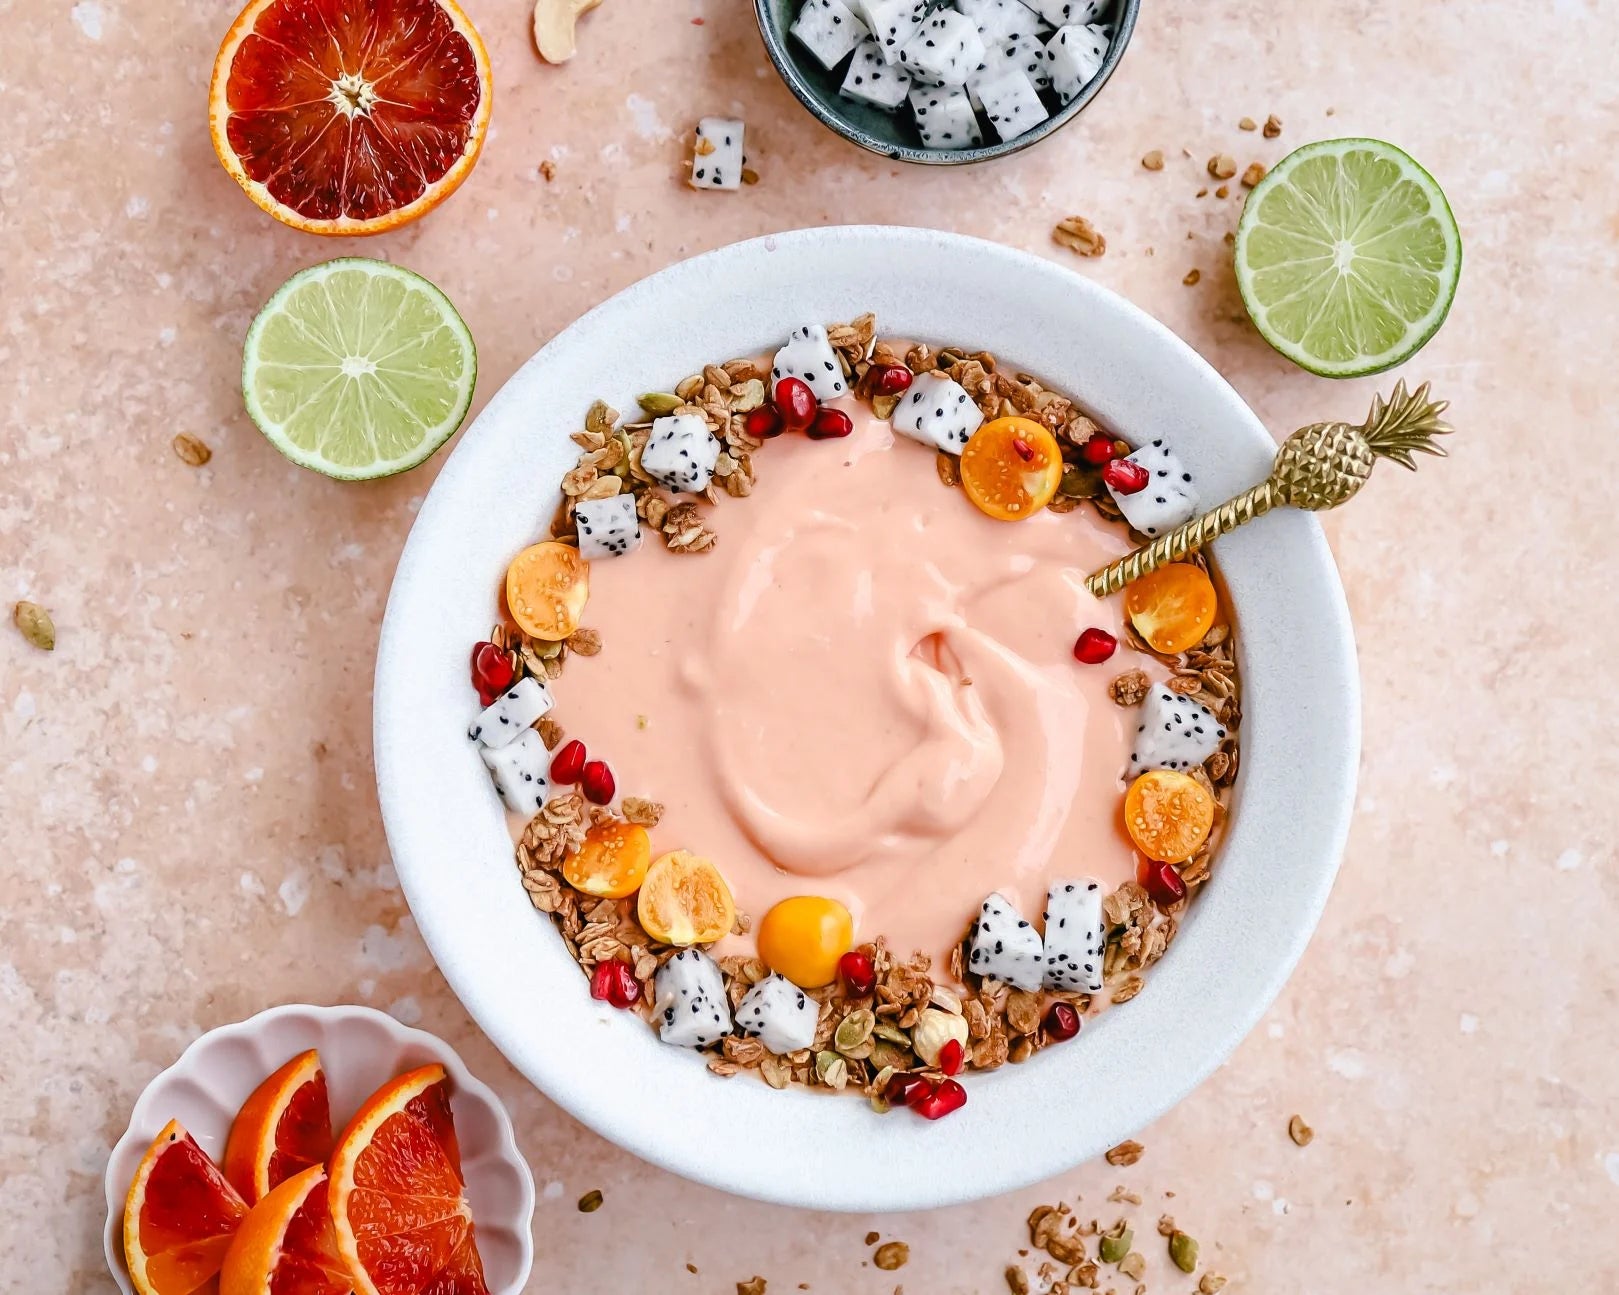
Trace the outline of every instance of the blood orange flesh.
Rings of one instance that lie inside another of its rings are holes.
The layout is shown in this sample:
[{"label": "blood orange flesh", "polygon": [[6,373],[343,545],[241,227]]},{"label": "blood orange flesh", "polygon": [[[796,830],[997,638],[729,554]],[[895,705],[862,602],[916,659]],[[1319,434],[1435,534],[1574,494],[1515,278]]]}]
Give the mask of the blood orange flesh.
[{"label": "blood orange flesh", "polygon": [[326,1079],[317,1052],[311,1050],[294,1057],[260,1084],[244,1103],[231,1128],[223,1162],[226,1176],[249,1204],[255,1203],[277,1185],[309,1166],[326,1161],[333,1144]]},{"label": "blood orange flesh", "polygon": [[213,1282],[230,1243],[248,1208],[217,1168],[179,1123],[172,1120],[160,1133],[144,1157],[128,1195],[124,1222],[124,1250],[137,1290],[148,1295],[189,1295]]},{"label": "blood orange flesh", "polygon": [[227,39],[220,59],[235,45],[224,73],[223,105],[215,94],[216,148],[222,110],[224,142],[246,179],[298,223],[327,232],[363,232],[410,218],[412,204],[429,206],[456,184],[480,143],[488,114],[487,61],[470,24],[449,0],[253,0]]}]

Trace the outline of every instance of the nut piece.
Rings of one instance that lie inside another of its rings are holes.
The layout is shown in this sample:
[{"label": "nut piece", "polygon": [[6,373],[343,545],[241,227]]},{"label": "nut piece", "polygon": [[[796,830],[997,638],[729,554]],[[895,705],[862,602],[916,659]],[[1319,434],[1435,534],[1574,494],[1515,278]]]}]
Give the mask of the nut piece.
[{"label": "nut piece", "polygon": [[1209,159],[1207,166],[1208,173],[1217,179],[1228,179],[1236,174],[1237,166],[1234,158],[1225,154],[1217,154]]},{"label": "nut piece", "polygon": [[536,47],[542,59],[551,64],[561,64],[571,59],[576,53],[575,25],[579,17],[599,5],[602,0],[536,0],[533,18],[533,31]]},{"label": "nut piece", "polygon": [[1144,1151],[1144,1147],[1139,1143],[1133,1140],[1127,1140],[1112,1148],[1105,1154],[1105,1158],[1108,1163],[1115,1166],[1125,1166],[1132,1165],[1140,1159]]},{"label": "nut piece", "polygon": [[603,1192],[597,1189],[588,1192],[579,1199],[577,1206],[579,1212],[586,1213],[594,1212],[602,1206],[604,1199]]},{"label": "nut piece", "polygon": [[1239,120],[1238,127],[1244,131],[1253,131],[1258,129],[1258,125],[1252,117],[1244,116]]},{"label": "nut piece", "polygon": [[923,1011],[911,1032],[911,1046],[926,1066],[937,1066],[942,1047],[953,1038],[965,1049],[968,1042],[968,1027],[964,1017],[930,1007]]},{"label": "nut piece", "polygon": [[1052,231],[1054,241],[1084,257],[1098,257],[1104,255],[1106,248],[1106,240],[1086,218],[1079,216],[1070,216],[1057,224]]},{"label": "nut piece", "polygon": [[1030,1288],[1028,1278],[1021,1268],[1014,1266],[1008,1266],[1005,1271],[1005,1280],[1008,1288],[1012,1295],[1029,1295]]},{"label": "nut piece", "polygon": [[1224,1275],[1213,1272],[1206,1272],[1197,1286],[1198,1295],[1216,1295],[1224,1289],[1227,1284],[1228,1280]]},{"label": "nut piece", "polygon": [[30,644],[44,651],[53,651],[56,641],[53,621],[48,611],[38,604],[27,601],[20,601],[14,605],[13,619],[18,629]]},{"label": "nut piece", "polygon": [[1313,1139],[1314,1131],[1299,1115],[1295,1114],[1291,1118],[1288,1124],[1288,1133],[1291,1140],[1297,1145],[1301,1147],[1307,1146]]},{"label": "nut piece", "polygon": [[200,467],[208,463],[212,456],[212,451],[206,444],[195,437],[183,432],[174,437],[171,444],[176,455],[189,466]]},{"label": "nut piece", "polygon": [[1141,165],[1146,169],[1154,172],[1164,170],[1164,156],[1162,150],[1154,149],[1145,154],[1141,159]]},{"label": "nut piece", "polygon": [[1246,168],[1241,177],[1240,182],[1246,188],[1254,188],[1263,180],[1267,172],[1267,168],[1261,163],[1253,162]]},{"label": "nut piece", "polygon": [[1269,139],[1277,138],[1281,134],[1283,122],[1274,114],[1269,114],[1262,128],[1263,137]]},{"label": "nut piece", "polygon": [[877,1247],[873,1257],[873,1263],[879,1269],[885,1271],[894,1271],[905,1265],[909,1258],[909,1246],[902,1242],[889,1242]]},{"label": "nut piece", "polygon": [[1187,286],[1195,286],[1201,280],[1201,273],[1199,269],[1194,267],[1187,274],[1183,279],[1183,284]]}]

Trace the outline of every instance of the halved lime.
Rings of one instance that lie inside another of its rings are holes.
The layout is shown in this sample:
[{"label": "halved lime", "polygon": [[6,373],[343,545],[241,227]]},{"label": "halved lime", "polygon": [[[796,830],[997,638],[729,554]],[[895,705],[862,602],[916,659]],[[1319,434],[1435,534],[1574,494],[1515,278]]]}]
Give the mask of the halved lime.
[{"label": "halved lime", "polygon": [[1463,260],[1460,235],[1445,196],[1431,175],[1401,150],[1378,140],[1351,138],[1307,144],[1285,157],[1249,195],[1239,224],[1235,253],[1236,278],[1249,314],[1268,343],[1306,369],[1323,376],[1346,377],[1379,372],[1408,359],[1436,333],[1451,306]]},{"label": "halved lime", "polygon": [[476,351],[468,329],[446,296],[422,276],[383,261],[342,257],[299,271],[278,289],[251,324],[244,347],[243,390],[247,411],[271,443],[293,462],[332,477],[350,480],[382,477],[414,467],[434,453],[460,425],[471,402],[476,375]]}]

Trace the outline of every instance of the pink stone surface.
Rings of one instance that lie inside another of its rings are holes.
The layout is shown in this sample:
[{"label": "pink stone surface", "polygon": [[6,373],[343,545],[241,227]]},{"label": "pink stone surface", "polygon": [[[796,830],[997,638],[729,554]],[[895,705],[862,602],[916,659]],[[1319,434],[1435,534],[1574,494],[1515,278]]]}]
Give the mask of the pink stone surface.
[{"label": "pink stone surface", "polygon": [[[1082,1195],[1082,1217],[1134,1216],[1152,1293],[1192,1289],[1166,1262],[1152,1222],[1171,1211],[1238,1292],[1610,1291],[1619,1287],[1619,1073],[1612,1036],[1619,981],[1614,737],[1601,715],[1607,637],[1616,632],[1610,486],[1619,472],[1609,394],[1619,253],[1619,113],[1609,87],[1619,12],[1596,1],[1150,5],[1115,81],[1080,121],[1032,152],[978,170],[925,172],[876,161],[822,131],[777,82],[741,0],[609,1],[583,22],[579,60],[559,70],[534,59],[521,4],[471,0],[498,79],[493,130],[481,164],[457,197],[418,225],[366,244],[326,244],[276,225],[247,202],[211,157],[205,122],[206,80],[229,4],[34,0],[6,6],[0,65],[8,127],[0,149],[0,595],[47,604],[59,628],[54,655],[0,634],[0,1182],[0,1287],[101,1292],[101,1167],[138,1091],[196,1033],[284,1000],[371,1002],[444,1035],[508,1101],[541,1187],[534,1291],[729,1293],[757,1273],[773,1291],[951,1295],[1002,1290],[1033,1204]],[[1267,350],[1244,319],[1224,243],[1240,199],[1193,198],[1211,153],[1269,162],[1303,141],[1351,133],[1393,138],[1435,172],[1457,209],[1469,258],[1451,321],[1406,373],[1454,400],[1455,456],[1410,478],[1387,469],[1330,528],[1363,650],[1366,737],[1360,803],[1343,874],[1318,935],[1280,1002],[1216,1077],[1151,1129],[1135,1167],[1090,1166],[1004,1199],[923,1216],[815,1217],[735,1200],[647,1168],[571,1122],[503,1065],[438,978],[393,882],[371,783],[368,698],[374,640],[394,558],[435,466],[374,486],[338,485],[292,468],[261,440],[239,408],[240,339],[256,308],[293,269],[339,253],[382,254],[430,275],[459,305],[480,343],[480,404],[535,347],[604,296],[672,260],[743,237],[808,223],[867,221],[939,225],[1066,258],[1048,234],[1060,217],[1084,213],[1108,236],[1108,254],[1081,267],[1167,321],[1220,367],[1274,429],[1359,413],[1385,379],[1335,384],[1304,375]],[[713,111],[745,115],[760,184],[733,195],[693,194],[680,183],[681,131]],[[868,1229],[912,1246],[902,1271],[871,1268]],[[211,445],[213,462],[194,470],[169,449],[178,431]],[[1286,125],[1275,142],[1235,126],[1274,111]],[[1295,1111],[1318,1130],[1302,1151],[1284,1133]],[[1138,1207],[1104,1200],[1121,1182],[1145,1197]],[[605,1207],[582,1215],[573,1202],[596,1187]],[[1156,147],[1169,165],[1152,175],[1137,160]]]}]

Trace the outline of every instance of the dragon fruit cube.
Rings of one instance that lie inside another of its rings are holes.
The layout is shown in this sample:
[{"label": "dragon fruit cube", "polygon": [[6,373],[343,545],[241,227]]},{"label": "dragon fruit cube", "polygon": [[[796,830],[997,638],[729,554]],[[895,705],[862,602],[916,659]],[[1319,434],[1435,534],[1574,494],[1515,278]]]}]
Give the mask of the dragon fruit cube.
[{"label": "dragon fruit cube", "polygon": [[975,82],[974,88],[995,131],[1003,141],[1012,139],[1032,129],[1048,118],[1048,112],[1034,84],[1022,71],[1010,69]]},{"label": "dragon fruit cube", "polygon": [[855,51],[849,68],[840,87],[842,97],[885,111],[893,111],[904,101],[911,87],[911,80],[902,69],[887,65],[876,40],[868,37]]},{"label": "dragon fruit cube", "polygon": [[690,181],[692,188],[734,190],[740,188],[744,157],[743,149],[745,123],[739,119],[704,117],[698,121]]},{"label": "dragon fruit cube", "polygon": [[853,0],[851,7],[870,31],[882,63],[893,66],[898,60],[900,51],[921,24],[926,14],[928,0]]},{"label": "dragon fruit cube", "polygon": [[528,727],[515,739],[500,746],[479,748],[482,759],[492,776],[498,794],[509,811],[531,817],[543,807],[549,797],[548,772],[550,757],[538,732]]},{"label": "dragon fruit cube", "polygon": [[743,1030],[758,1037],[771,1052],[783,1055],[813,1046],[819,1017],[819,1003],[779,974],[772,974],[750,988],[737,1007],[736,1024]]},{"label": "dragon fruit cube", "polygon": [[640,546],[641,538],[634,497],[628,494],[620,494],[609,498],[577,501],[574,508],[580,555],[588,560],[626,555]]},{"label": "dragon fruit cube", "polygon": [[972,435],[984,421],[983,414],[964,388],[943,374],[929,373],[916,376],[910,389],[893,411],[891,422],[895,430],[936,449],[958,456]]},{"label": "dragon fruit cube", "polygon": [[919,133],[925,146],[936,149],[963,149],[981,144],[982,136],[972,103],[965,90],[952,87],[919,87],[910,91],[909,100]]},{"label": "dragon fruit cube", "polygon": [[1217,749],[1228,733],[1212,710],[1160,684],[1151,689],[1142,704],[1139,724],[1129,760],[1130,777],[1156,768],[1186,772],[1204,763]]},{"label": "dragon fruit cube", "polygon": [[1018,988],[1031,991],[1041,988],[1044,973],[1042,940],[1033,927],[1004,896],[993,892],[983,903],[970,935],[968,967],[977,976],[999,980]]},{"label": "dragon fruit cube", "polygon": [[1038,36],[1024,35],[1010,38],[987,46],[985,59],[968,83],[976,98],[976,86],[983,81],[1010,71],[1020,71],[1037,88],[1049,87],[1052,81],[1052,69],[1048,51]]},{"label": "dragon fruit cube", "polygon": [[1143,489],[1127,495],[1118,492],[1110,485],[1109,490],[1125,519],[1135,530],[1150,537],[1156,537],[1190,519],[1199,510],[1199,498],[1192,478],[1161,437],[1132,452],[1127,459],[1149,470],[1149,481]]},{"label": "dragon fruit cube", "polygon": [[865,24],[840,0],[806,0],[789,30],[824,68],[832,69],[851,53],[869,34]]},{"label": "dragon fruit cube", "polygon": [[1034,11],[1018,0],[957,0],[956,8],[973,23],[986,48],[1021,36],[1038,37],[1048,26]]},{"label": "dragon fruit cube", "polygon": [[847,383],[837,356],[829,342],[826,329],[817,323],[793,329],[787,344],[776,352],[773,362],[771,381],[772,390],[785,377],[796,377],[806,384],[819,402],[824,403],[848,393]]},{"label": "dragon fruit cube", "polygon": [[641,468],[657,483],[672,491],[698,493],[708,486],[721,447],[700,415],[679,414],[657,418],[641,454]]},{"label": "dragon fruit cube", "polygon": [[1097,27],[1075,24],[1060,27],[1046,44],[1051,66],[1053,88],[1065,103],[1074,98],[1080,91],[1101,69],[1109,44],[1109,37]]},{"label": "dragon fruit cube", "polygon": [[1028,0],[1029,7],[1050,25],[1056,27],[1068,25],[1083,25],[1093,22],[1108,6],[1109,0]]},{"label": "dragon fruit cube", "polygon": [[960,13],[942,8],[929,16],[899,51],[899,63],[916,81],[961,87],[984,59],[985,47],[972,21]]},{"label": "dragon fruit cube", "polygon": [[1049,889],[1044,919],[1044,936],[1045,988],[1095,993],[1102,989],[1106,934],[1101,885],[1093,879],[1084,878],[1074,881],[1054,883]]},{"label": "dragon fruit cube", "polygon": [[500,747],[516,739],[553,708],[553,699],[544,683],[530,676],[518,681],[480,713],[468,730],[468,737],[488,747]]},{"label": "dragon fruit cube", "polygon": [[664,963],[654,978],[654,1010],[661,1040],[674,1046],[703,1047],[713,1044],[731,1032],[733,1024],[722,973],[713,959],[699,949],[689,948],[678,952]]}]

